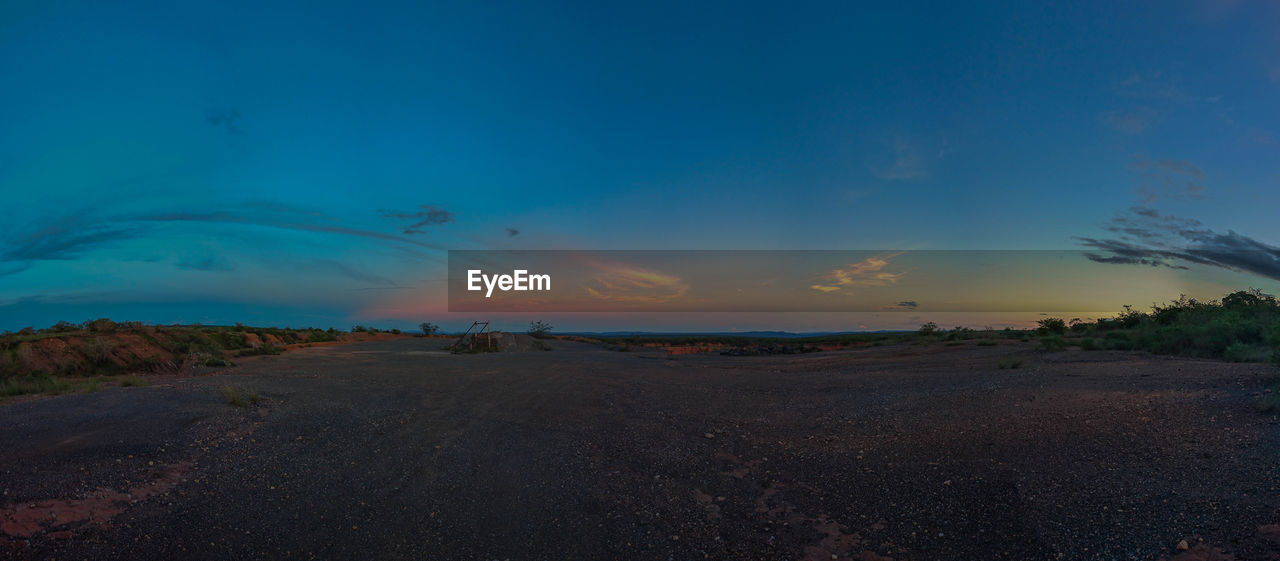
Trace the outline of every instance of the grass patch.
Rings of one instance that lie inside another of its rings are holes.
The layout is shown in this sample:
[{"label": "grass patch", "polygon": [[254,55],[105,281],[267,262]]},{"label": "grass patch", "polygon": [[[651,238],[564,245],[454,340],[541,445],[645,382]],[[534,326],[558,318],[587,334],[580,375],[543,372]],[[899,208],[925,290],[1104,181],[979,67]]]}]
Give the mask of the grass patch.
[{"label": "grass patch", "polygon": [[38,373],[34,375],[14,377],[0,381],[0,395],[7,397],[32,394],[46,394],[59,395],[73,391],[73,384],[45,373]]},{"label": "grass patch", "polygon": [[1023,359],[1002,359],[997,362],[997,369],[1020,369],[1023,365]]},{"label": "grass patch", "polygon": [[250,405],[258,405],[261,401],[261,397],[256,389],[250,388],[246,389],[230,385],[225,385],[221,387],[221,392],[227,404],[239,407],[247,407]]},{"label": "grass patch", "polygon": [[0,397],[13,397],[25,395],[62,395],[76,393],[90,393],[100,390],[103,383],[119,382],[121,387],[146,386],[146,381],[137,375],[119,376],[66,377],[54,376],[44,372],[38,372],[34,374],[0,379]]},{"label": "grass patch", "polygon": [[1280,413],[1280,380],[1272,382],[1266,389],[1263,394],[1256,403],[1256,407],[1260,412],[1269,414]]},{"label": "grass patch", "polygon": [[1053,351],[1064,350],[1067,346],[1066,342],[1060,335],[1044,335],[1039,340],[1041,350],[1048,351]]},{"label": "grass patch", "polygon": [[992,340],[981,340],[976,343],[978,347],[979,346],[997,346],[999,342]]}]

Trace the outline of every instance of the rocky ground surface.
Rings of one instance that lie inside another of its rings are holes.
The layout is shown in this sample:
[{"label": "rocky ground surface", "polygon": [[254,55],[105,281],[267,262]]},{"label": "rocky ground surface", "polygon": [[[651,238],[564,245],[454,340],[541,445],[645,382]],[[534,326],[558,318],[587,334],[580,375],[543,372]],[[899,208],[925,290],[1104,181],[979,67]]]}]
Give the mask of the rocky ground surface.
[{"label": "rocky ground surface", "polygon": [[[1016,342],[993,347],[895,346],[788,356],[669,355],[658,351],[612,352],[588,344],[552,341],[553,351],[456,355],[440,351],[439,340],[403,339],[293,350],[208,376],[152,377],[150,385],[0,405],[0,557],[24,559],[760,559],[797,560],[1280,559],[1280,424],[1252,407],[1275,367],[1108,352],[1040,352]],[[261,399],[248,407],[229,406],[221,390],[228,385]]]}]

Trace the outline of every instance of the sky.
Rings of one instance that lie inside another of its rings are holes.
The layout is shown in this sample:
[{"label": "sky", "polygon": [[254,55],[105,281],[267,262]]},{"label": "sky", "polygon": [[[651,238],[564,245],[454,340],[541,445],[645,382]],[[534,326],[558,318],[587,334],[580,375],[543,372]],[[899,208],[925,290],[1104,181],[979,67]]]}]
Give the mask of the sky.
[{"label": "sky", "polygon": [[[531,315],[448,313],[446,251],[521,249],[769,249],[884,250],[883,256],[923,250],[1071,250],[1080,252],[1077,285],[1094,287],[1099,314],[1132,297],[1140,307],[1188,293],[1206,299],[1240,288],[1280,289],[1280,165],[1280,4],[1262,1],[1172,1],[1151,6],[1020,2],[859,4],[855,3],[496,3],[50,2],[17,0],[0,8],[0,330],[92,319],[341,327],[356,323],[405,328],[427,320],[458,330],[481,318],[517,330]],[[610,313],[550,315],[559,330],[900,329],[934,317],[913,313]],[[941,322],[1026,323],[1035,317],[939,315]],[[938,300],[948,284],[941,277],[912,301]]]}]

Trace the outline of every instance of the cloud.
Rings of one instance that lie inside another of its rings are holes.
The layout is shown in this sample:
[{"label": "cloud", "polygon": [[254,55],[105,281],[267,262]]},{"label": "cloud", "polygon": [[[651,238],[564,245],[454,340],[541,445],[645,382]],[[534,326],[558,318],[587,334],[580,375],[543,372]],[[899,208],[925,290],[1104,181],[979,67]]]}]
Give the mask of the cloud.
[{"label": "cloud", "polygon": [[404,227],[403,232],[406,236],[423,233],[423,227],[450,223],[455,220],[455,214],[449,211],[432,205],[420,205],[418,211],[410,212],[400,212],[385,210],[380,210],[383,217],[401,220],[411,220],[412,223]]},{"label": "cloud", "polygon": [[1134,172],[1132,180],[1135,185],[1135,191],[1146,205],[1162,198],[1177,199],[1198,199],[1203,198],[1205,190],[1204,182],[1205,174],[1199,167],[1186,160],[1171,160],[1167,159],[1153,160],[1138,159],[1132,165]]},{"label": "cloud", "polygon": [[[207,223],[257,226],[355,237],[395,243],[395,248],[422,258],[434,258],[412,248],[444,249],[437,245],[397,235],[346,227],[336,224],[337,219],[310,211],[271,203],[249,203],[228,211],[200,212],[172,211],[101,218],[88,211],[37,221],[21,229],[10,228],[8,234],[0,233],[0,277],[21,273],[39,261],[76,260],[89,253],[134,239],[162,233],[155,223]],[[235,267],[216,255],[182,256],[171,264],[176,268],[195,271],[230,271]],[[362,281],[383,285],[390,281],[380,277],[359,271],[328,267],[326,271]],[[160,257],[153,255],[129,259],[156,262]]]},{"label": "cloud", "polygon": [[238,135],[242,132],[238,125],[241,116],[239,112],[235,107],[229,108],[211,108],[207,110],[205,119],[206,123],[213,127],[225,130],[229,134],[234,135]]},{"label": "cloud", "polygon": [[896,304],[896,308],[910,309],[914,309],[918,307],[917,301],[902,301]]},{"label": "cloud", "polygon": [[1196,96],[1192,96],[1182,88],[1174,77],[1167,76],[1158,70],[1131,74],[1126,78],[1115,83],[1113,88],[1116,94],[1124,97],[1161,102],[1182,102],[1197,101]]},{"label": "cloud", "polygon": [[397,283],[388,278],[355,268],[340,262],[332,260],[316,260],[309,262],[304,262],[301,267],[316,271],[334,273],[351,279],[376,285],[376,288],[393,288],[398,287]]},{"label": "cloud", "polygon": [[29,268],[32,262],[41,261],[77,259],[85,252],[138,236],[142,229],[136,227],[114,226],[106,223],[85,213],[79,213],[50,220],[43,224],[30,226],[30,232],[9,237],[3,243],[4,250],[0,254],[0,276],[17,273]]},{"label": "cloud", "polygon": [[594,298],[615,302],[644,303],[661,303],[681,297],[688,291],[689,287],[681,277],[625,265],[607,264],[596,264],[600,272],[593,277],[594,286],[588,286],[585,291]]},{"label": "cloud", "polygon": [[189,258],[180,260],[174,263],[174,266],[181,269],[203,271],[230,271],[235,268],[229,263],[217,256],[210,255],[193,259]]},{"label": "cloud", "polygon": [[870,169],[876,177],[888,180],[922,180],[930,178],[930,173],[926,166],[926,161],[919,147],[904,139],[900,138],[891,143],[892,154],[892,161],[882,166],[874,166]]},{"label": "cloud", "polygon": [[846,287],[867,287],[884,286],[895,283],[907,273],[883,271],[894,257],[902,254],[900,252],[883,256],[874,256],[832,271],[821,276],[823,283],[811,285],[811,289],[823,292],[833,292]]},{"label": "cloud", "polygon": [[515,228],[510,228],[510,227],[505,229],[508,236],[509,237],[514,237],[519,235],[521,231]]},{"label": "cloud", "polygon": [[1140,107],[1135,109],[1110,111],[1102,114],[1102,120],[1116,130],[1128,134],[1140,134],[1146,131],[1152,126],[1159,123],[1163,118],[1159,111],[1146,107]]},{"label": "cloud", "polygon": [[1119,235],[1114,240],[1083,237],[1075,238],[1083,245],[1103,252],[1087,252],[1085,257],[1094,262],[1110,264],[1140,265],[1186,269],[1188,263],[1246,272],[1280,281],[1280,248],[1231,231],[1221,233],[1205,227],[1199,221],[1163,214],[1151,207],[1135,207],[1111,221],[1104,229]]},{"label": "cloud", "polygon": [[240,224],[343,235],[404,243],[432,249],[442,249],[440,246],[396,235],[351,228],[329,224],[320,224],[282,220],[274,218],[255,216],[224,211],[206,212],[196,212],[178,211],[144,215],[136,219],[143,221],[168,222],[194,222]]}]

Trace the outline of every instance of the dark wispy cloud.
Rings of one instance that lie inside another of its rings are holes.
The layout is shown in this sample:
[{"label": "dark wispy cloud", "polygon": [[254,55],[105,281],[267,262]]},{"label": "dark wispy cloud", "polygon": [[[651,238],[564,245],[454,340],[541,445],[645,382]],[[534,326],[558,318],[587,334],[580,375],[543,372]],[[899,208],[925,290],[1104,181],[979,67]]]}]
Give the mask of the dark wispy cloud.
[{"label": "dark wispy cloud", "polygon": [[[179,210],[105,218],[88,211],[38,220],[26,225],[9,225],[0,235],[0,277],[16,274],[29,269],[35,262],[79,259],[86,254],[137,238],[155,234],[158,223],[202,223],[257,226],[354,237],[390,242],[389,246],[422,257],[426,256],[413,248],[444,249],[438,245],[398,235],[337,225],[338,220],[312,211],[271,203],[248,203],[225,211],[199,212]],[[229,271],[235,267],[217,256],[182,257],[172,264],[179,269],[206,271]],[[353,279],[381,284],[385,279],[371,277],[358,271],[333,271]],[[149,260],[135,255],[134,260]]]},{"label": "dark wispy cloud", "polygon": [[1275,246],[1231,231],[1221,233],[1207,228],[1200,221],[1163,214],[1153,208],[1143,206],[1131,208],[1105,225],[1104,229],[1116,235],[1115,238],[1076,237],[1080,244],[1098,251],[1086,252],[1086,257],[1095,262],[1111,264],[1141,265],[1185,269],[1189,263],[1247,272],[1280,281],[1280,247]]},{"label": "dark wispy cloud", "polygon": [[125,225],[116,225],[105,223],[86,213],[81,213],[55,218],[29,226],[21,232],[6,237],[0,247],[0,276],[17,273],[29,268],[31,263],[36,261],[69,260],[78,258],[86,252],[135,237],[140,233],[141,228]]},{"label": "dark wispy cloud", "polygon": [[1135,192],[1146,205],[1162,198],[1177,199],[1198,199],[1204,197],[1205,187],[1205,174],[1197,165],[1185,160],[1160,159],[1156,160],[1138,159],[1132,164]]},{"label": "dark wispy cloud", "polygon": [[211,108],[206,111],[205,122],[211,126],[223,130],[227,133],[233,135],[240,135],[242,131],[239,125],[241,118],[238,109],[232,107],[230,108]]},{"label": "dark wispy cloud", "polygon": [[521,231],[515,228],[506,228],[506,232],[509,238],[510,237],[514,237],[519,235]]},{"label": "dark wispy cloud", "polygon": [[393,280],[374,273],[333,260],[316,260],[303,263],[302,267],[309,270],[334,273],[355,280],[370,284],[376,285],[375,288],[391,288],[399,286]]},{"label": "dark wispy cloud", "polygon": [[386,210],[380,210],[383,217],[411,221],[402,231],[405,235],[411,235],[423,233],[423,228],[430,226],[446,224],[455,221],[454,213],[433,205],[419,205],[419,210],[411,212],[402,212]]},{"label": "dark wispy cloud", "polygon": [[913,310],[918,308],[918,303],[913,300],[908,301],[901,301],[894,305],[889,307],[892,309],[903,310]]},{"label": "dark wispy cloud", "polygon": [[440,246],[401,236],[325,223],[303,222],[271,216],[259,216],[226,211],[206,212],[197,212],[179,211],[152,214],[141,216],[136,219],[143,221],[168,222],[194,222],[239,224],[335,234],[399,242],[432,249],[441,249]]},{"label": "dark wispy cloud", "polygon": [[1116,110],[1103,113],[1101,117],[1103,121],[1116,130],[1128,134],[1141,134],[1160,122],[1163,118],[1162,114],[1157,110],[1147,107],[1138,107],[1130,109]]},{"label": "dark wispy cloud", "polygon": [[1113,90],[1119,96],[1150,101],[1183,102],[1197,101],[1197,97],[1186,91],[1176,77],[1157,70],[1142,72],[1135,72],[1114,83]]},{"label": "dark wispy cloud", "polygon": [[235,268],[228,262],[218,256],[210,255],[198,257],[181,259],[175,262],[174,266],[181,269],[201,271],[230,271]]}]

